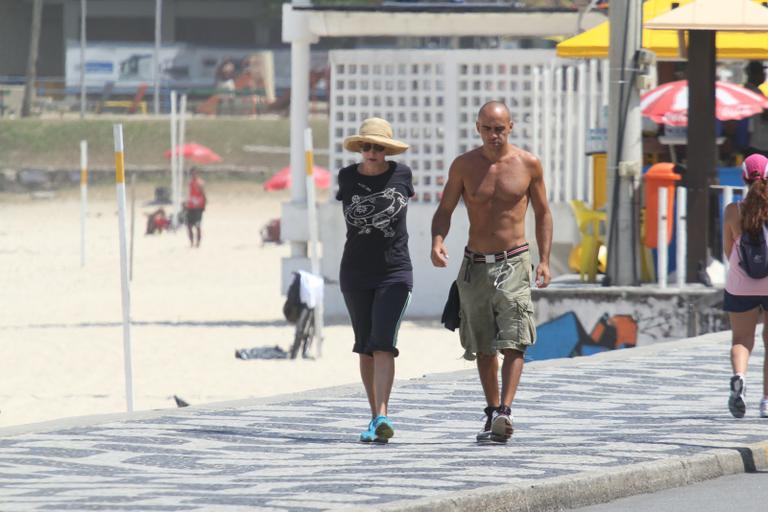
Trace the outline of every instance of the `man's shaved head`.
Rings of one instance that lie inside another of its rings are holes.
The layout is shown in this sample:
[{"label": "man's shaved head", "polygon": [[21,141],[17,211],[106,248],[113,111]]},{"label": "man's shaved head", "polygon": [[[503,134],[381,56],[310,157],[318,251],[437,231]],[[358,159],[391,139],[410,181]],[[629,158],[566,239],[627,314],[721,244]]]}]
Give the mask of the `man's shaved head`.
[{"label": "man's shaved head", "polygon": [[505,116],[507,120],[511,120],[511,116],[508,108],[502,101],[492,100],[482,105],[478,112],[478,120],[482,117],[486,116],[490,116],[495,117],[499,115]]},{"label": "man's shaved head", "polygon": [[476,124],[476,128],[486,148],[497,148],[493,151],[506,149],[509,135],[513,126],[507,106],[502,101],[489,101],[482,106],[478,112]]}]

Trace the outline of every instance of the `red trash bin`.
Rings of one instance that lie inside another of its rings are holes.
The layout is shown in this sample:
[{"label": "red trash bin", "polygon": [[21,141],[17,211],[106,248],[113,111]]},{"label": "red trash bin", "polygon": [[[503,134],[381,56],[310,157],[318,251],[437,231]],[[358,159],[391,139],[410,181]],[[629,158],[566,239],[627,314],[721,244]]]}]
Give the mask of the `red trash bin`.
[{"label": "red trash bin", "polygon": [[645,230],[644,245],[650,248],[657,248],[658,239],[658,190],[664,186],[667,190],[667,243],[669,244],[672,238],[672,229],[674,216],[675,194],[676,182],[682,179],[682,176],[674,172],[675,164],[671,163],[656,163],[642,176],[645,181]]}]

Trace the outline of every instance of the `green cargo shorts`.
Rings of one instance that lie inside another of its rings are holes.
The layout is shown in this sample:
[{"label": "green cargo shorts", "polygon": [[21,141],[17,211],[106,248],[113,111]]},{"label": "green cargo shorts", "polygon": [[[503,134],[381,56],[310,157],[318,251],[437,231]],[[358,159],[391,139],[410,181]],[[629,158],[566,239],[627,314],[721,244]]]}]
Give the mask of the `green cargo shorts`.
[{"label": "green cargo shorts", "polygon": [[474,360],[477,354],[496,355],[499,350],[508,349],[524,352],[527,347],[535,343],[536,333],[533,304],[531,298],[530,285],[532,278],[532,271],[529,252],[527,251],[504,260],[493,263],[473,263],[468,257],[464,257],[457,280],[460,302],[460,338],[466,360]]}]

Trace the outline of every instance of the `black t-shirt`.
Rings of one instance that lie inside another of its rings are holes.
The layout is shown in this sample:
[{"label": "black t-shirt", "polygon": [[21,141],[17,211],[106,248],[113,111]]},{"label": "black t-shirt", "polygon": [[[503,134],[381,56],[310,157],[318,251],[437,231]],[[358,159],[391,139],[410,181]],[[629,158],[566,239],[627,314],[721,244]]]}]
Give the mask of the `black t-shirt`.
[{"label": "black t-shirt", "polygon": [[373,289],[383,285],[402,283],[412,287],[412,267],[408,249],[408,236],[406,223],[407,201],[414,193],[411,168],[398,163],[389,162],[389,169],[380,175],[368,176],[357,172],[358,164],[351,165],[340,170],[338,178],[339,188],[336,198],[342,202],[347,229],[347,236],[340,267],[340,286],[342,291]]}]

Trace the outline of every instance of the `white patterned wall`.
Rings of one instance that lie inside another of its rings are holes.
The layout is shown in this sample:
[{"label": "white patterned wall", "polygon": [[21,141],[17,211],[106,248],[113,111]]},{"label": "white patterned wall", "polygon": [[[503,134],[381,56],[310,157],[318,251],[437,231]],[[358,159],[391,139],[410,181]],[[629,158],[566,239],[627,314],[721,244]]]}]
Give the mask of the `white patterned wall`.
[{"label": "white patterned wall", "polygon": [[430,204],[438,201],[452,160],[459,154],[479,145],[481,141],[475,129],[476,114],[482,104],[491,100],[502,100],[508,105],[515,124],[510,141],[540,157],[544,166],[550,200],[591,199],[591,166],[584,150],[587,127],[596,127],[602,117],[597,114],[606,102],[606,90],[599,79],[606,71],[597,61],[579,62],[556,59],[552,50],[343,50],[330,52],[331,82],[330,162],[332,167],[339,168],[359,160],[359,155],[344,151],[341,143],[345,137],[356,133],[362,120],[372,116],[385,118],[392,124],[396,138],[411,144],[411,150],[395,158],[412,167],[416,194],[415,201]]}]

